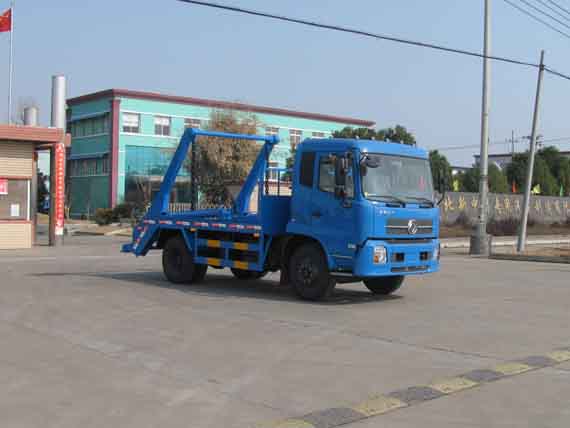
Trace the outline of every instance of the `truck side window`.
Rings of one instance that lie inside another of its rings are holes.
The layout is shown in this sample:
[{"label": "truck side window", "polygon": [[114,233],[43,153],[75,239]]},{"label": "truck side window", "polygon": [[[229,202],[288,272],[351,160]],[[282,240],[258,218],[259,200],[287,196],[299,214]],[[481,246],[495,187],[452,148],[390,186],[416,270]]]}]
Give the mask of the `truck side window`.
[{"label": "truck side window", "polygon": [[315,160],[315,152],[304,152],[301,157],[300,174],[300,184],[304,186],[313,187],[314,166]]},{"label": "truck side window", "polygon": [[[334,193],[335,185],[335,168],[334,163],[329,156],[321,156],[319,162],[319,181],[318,186],[319,190],[329,193]],[[346,182],[346,196],[349,198],[354,198],[354,181],[352,164],[351,166],[350,164]]]},{"label": "truck side window", "polygon": [[329,157],[321,157],[319,163],[319,181],[318,186],[319,190],[330,193],[334,193],[335,183],[335,169],[334,164]]}]

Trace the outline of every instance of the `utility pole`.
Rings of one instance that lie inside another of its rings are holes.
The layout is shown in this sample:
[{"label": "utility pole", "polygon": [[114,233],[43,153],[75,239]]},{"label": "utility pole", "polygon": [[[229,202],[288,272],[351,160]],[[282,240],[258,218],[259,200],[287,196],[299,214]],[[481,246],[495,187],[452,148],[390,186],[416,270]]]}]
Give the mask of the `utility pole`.
[{"label": "utility pole", "polygon": [[470,254],[479,255],[489,255],[490,239],[486,232],[488,209],[488,156],[489,122],[490,88],[490,53],[491,41],[490,14],[491,0],[485,0],[484,47],[483,72],[482,116],[481,121],[481,140],[480,163],[479,204],[478,222],[470,241]]},{"label": "utility pole", "polygon": [[541,93],[544,70],[544,59],[545,53],[542,49],[541,54],[540,64],[534,110],[532,127],[532,131],[530,139],[530,149],[527,170],[525,193],[524,195],[522,216],[520,225],[517,249],[519,253],[525,251],[526,241],[527,224],[530,204],[530,198],[532,183],[535,154],[537,142],[537,132]]},{"label": "utility pole", "polygon": [[[511,141],[511,153],[513,159],[514,157],[515,149],[515,145],[514,130],[512,130]],[[512,159],[511,160],[512,162]]]}]

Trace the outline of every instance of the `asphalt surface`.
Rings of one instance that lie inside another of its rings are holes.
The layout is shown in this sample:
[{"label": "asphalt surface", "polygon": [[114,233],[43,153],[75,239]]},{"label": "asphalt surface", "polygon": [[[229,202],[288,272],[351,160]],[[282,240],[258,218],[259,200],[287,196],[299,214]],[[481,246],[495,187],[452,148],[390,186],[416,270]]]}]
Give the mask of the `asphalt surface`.
[{"label": "asphalt surface", "polygon": [[[350,408],[379,394],[408,399],[401,391],[413,385],[429,385],[436,381],[487,368],[570,347],[570,266],[489,260],[453,255],[443,256],[441,273],[431,276],[409,278],[397,295],[386,298],[373,297],[361,284],[339,286],[331,300],[324,303],[303,303],[278,284],[277,274],[260,281],[235,281],[227,271],[211,270],[204,284],[184,287],[171,286],[162,278],[159,254],[140,259],[118,253],[121,239],[106,237],[71,237],[63,248],[37,247],[31,250],[0,252],[0,427],[225,427],[250,427],[267,422],[268,426],[297,428],[335,426],[333,418],[351,417]],[[449,395],[439,395],[390,412],[351,423],[350,427],[566,427],[570,426],[570,361],[506,377]],[[298,420],[285,425],[277,421]]]}]

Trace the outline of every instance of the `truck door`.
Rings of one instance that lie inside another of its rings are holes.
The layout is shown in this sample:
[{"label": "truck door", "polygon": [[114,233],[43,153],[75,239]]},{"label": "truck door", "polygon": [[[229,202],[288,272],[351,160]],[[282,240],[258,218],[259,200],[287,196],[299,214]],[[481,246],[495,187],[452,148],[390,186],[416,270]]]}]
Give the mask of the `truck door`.
[{"label": "truck door", "polygon": [[341,258],[352,257],[354,250],[348,247],[354,242],[355,228],[354,210],[351,203],[354,198],[354,187],[353,164],[350,165],[347,180],[347,195],[346,199],[335,197],[335,165],[330,153],[318,153],[316,178],[317,182],[313,189],[313,196],[311,202],[312,230],[327,247],[330,255],[334,257],[338,263]]}]

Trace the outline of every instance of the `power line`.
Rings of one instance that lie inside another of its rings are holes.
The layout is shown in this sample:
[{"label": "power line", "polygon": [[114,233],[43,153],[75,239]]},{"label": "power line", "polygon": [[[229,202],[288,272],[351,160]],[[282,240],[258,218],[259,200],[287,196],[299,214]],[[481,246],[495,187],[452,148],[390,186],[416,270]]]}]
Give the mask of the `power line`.
[{"label": "power line", "polygon": [[[431,150],[445,151],[460,150],[478,148],[480,147],[480,144],[471,144],[473,145],[451,146],[439,148],[434,148]],[[539,140],[539,144],[550,143],[555,143],[562,144],[570,141],[570,137],[557,137],[559,138],[543,139]],[[497,145],[511,143],[511,140],[507,139],[505,140],[497,140],[488,143],[491,145]],[[518,139],[514,140],[514,143],[519,144],[526,142],[528,139],[523,137]]]},{"label": "power line", "polygon": [[534,0],[541,4],[548,9],[564,19],[568,21],[570,21],[570,17],[561,12],[548,4],[543,0]]},{"label": "power line", "polygon": [[530,12],[519,6],[509,0],[502,0],[505,2],[522,13],[528,16],[534,20],[546,26],[552,30],[569,39],[570,39],[570,34],[560,30],[544,20],[536,16]]},{"label": "power line", "polygon": [[555,6],[561,10],[565,12],[569,15],[570,15],[570,10],[567,9],[559,5],[559,4],[552,0],[547,0],[547,1]]},{"label": "power line", "polygon": [[[176,0],[184,3],[196,5],[239,13],[248,15],[261,17],[318,28],[347,33],[382,40],[391,41],[397,43],[420,47],[479,58],[487,58],[493,60],[527,67],[540,68],[539,64],[522,61],[504,57],[492,56],[486,56],[480,53],[461,49],[452,48],[444,46],[385,35],[339,26],[322,23],[279,15],[206,1],[194,0]],[[570,35],[559,30],[508,0],[503,0],[507,3],[566,37],[570,40]],[[570,80],[570,76],[564,74],[545,67],[544,70],[559,77]]]},{"label": "power line", "polygon": [[570,29],[570,26],[565,23],[552,15],[548,13],[537,7],[525,0],[518,0],[521,2],[525,4],[543,15],[548,17],[563,26],[569,29]]},{"label": "power line", "polygon": [[[452,53],[460,54],[480,58],[485,58],[485,55],[476,52],[453,48],[443,46],[385,35],[334,25],[327,24],[263,12],[237,7],[210,2],[195,0],[177,0],[181,2],[192,4],[251,15],[314,27],[347,33],[409,45],[437,50]],[[521,61],[504,57],[492,56],[487,56],[488,59],[514,64],[538,68],[538,64]]]}]

